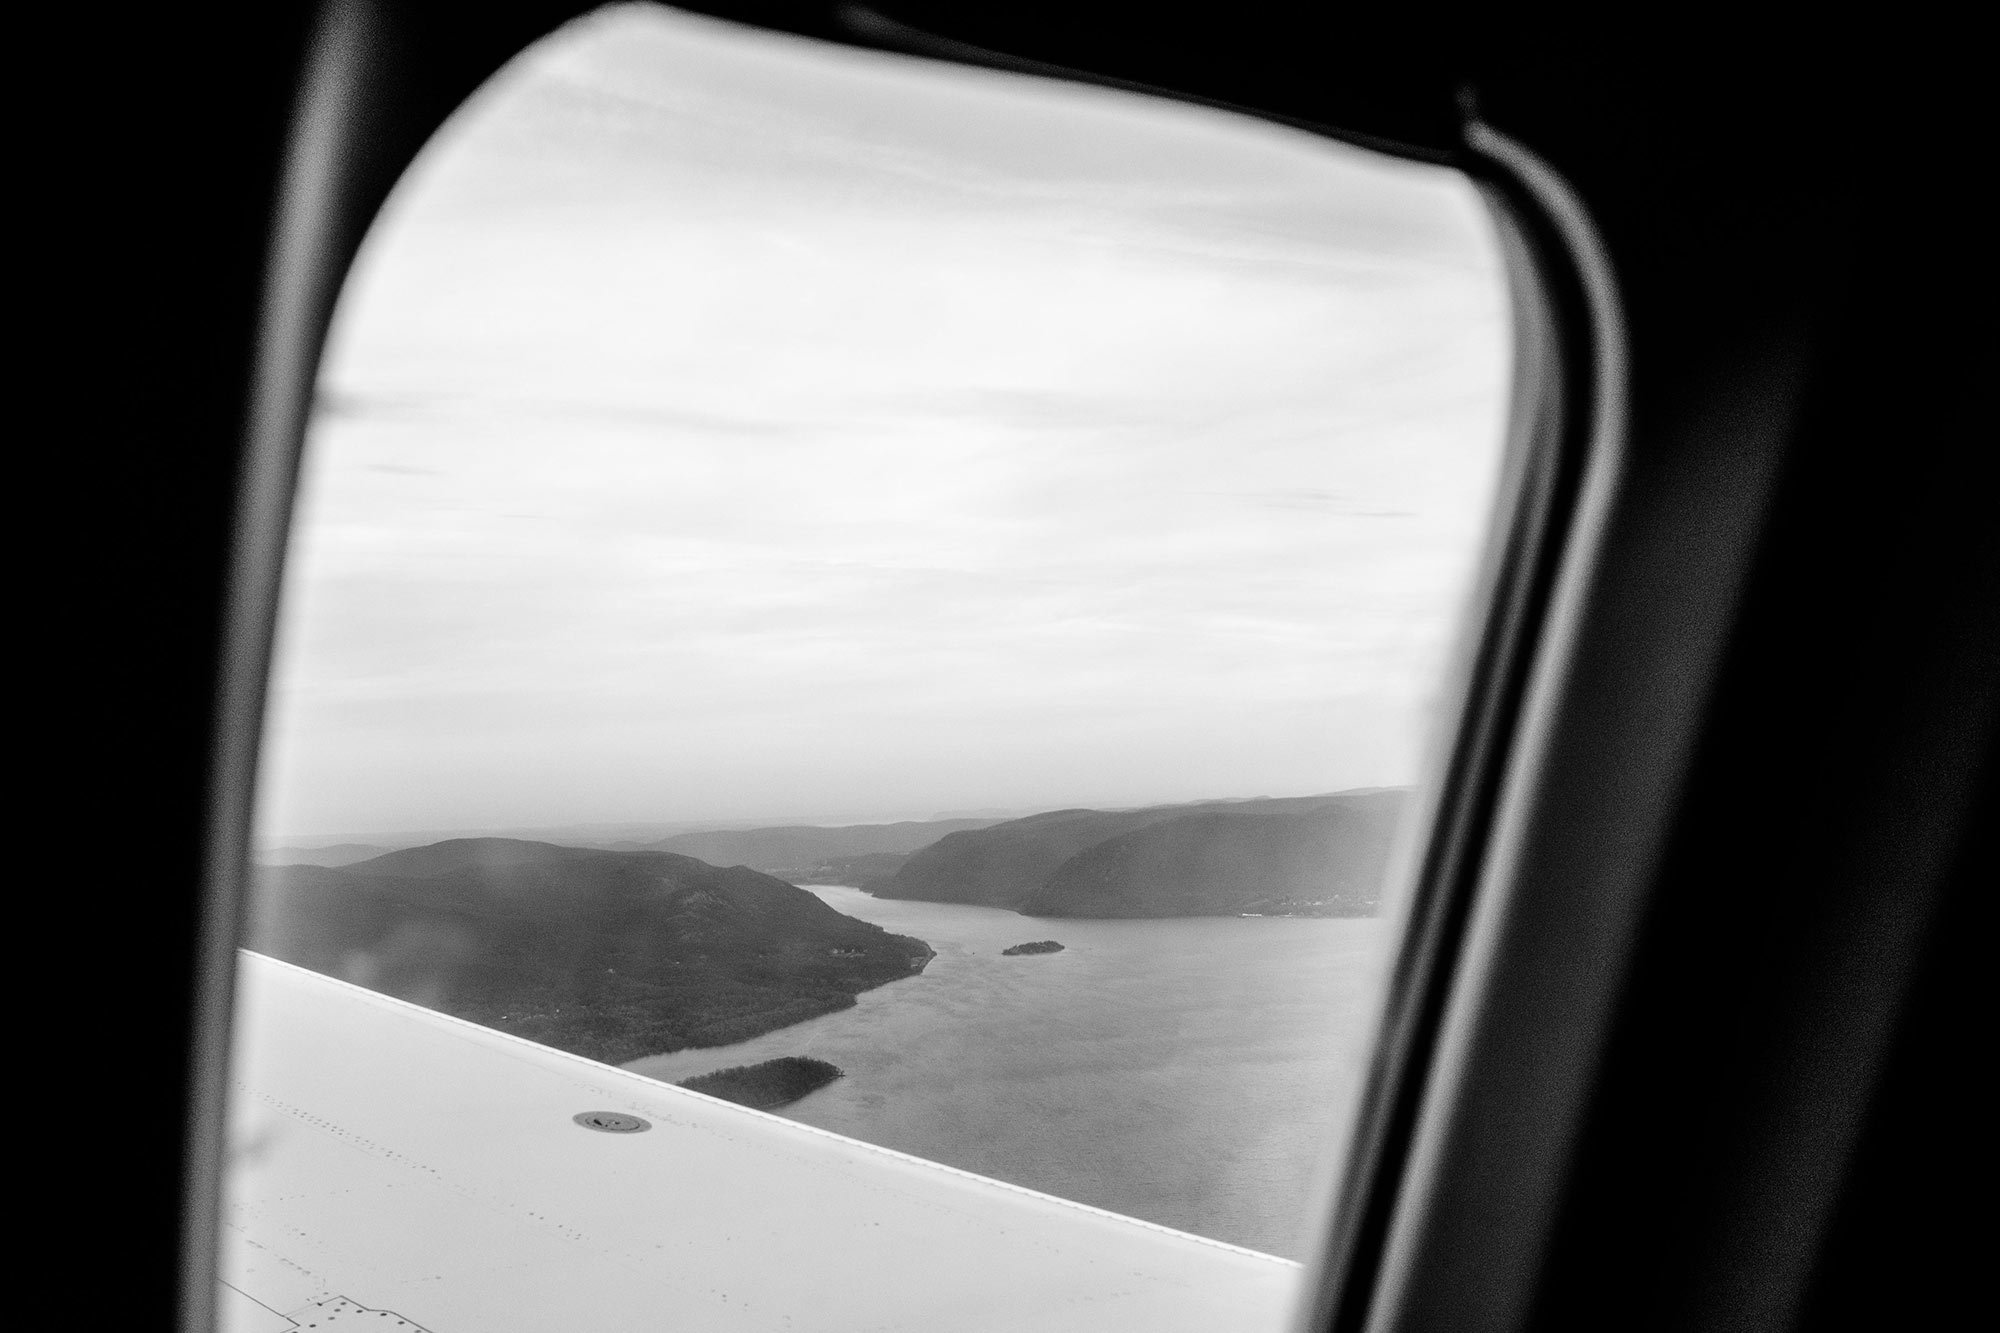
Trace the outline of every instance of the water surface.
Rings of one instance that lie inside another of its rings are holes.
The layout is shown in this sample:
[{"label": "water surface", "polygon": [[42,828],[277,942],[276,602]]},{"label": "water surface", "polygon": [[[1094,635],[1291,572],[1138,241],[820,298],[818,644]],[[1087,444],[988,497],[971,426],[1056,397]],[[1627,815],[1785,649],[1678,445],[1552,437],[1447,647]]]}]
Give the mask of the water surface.
[{"label": "water surface", "polygon": [[[996,909],[874,899],[854,888],[818,886],[811,890],[840,911],[928,941],[938,953],[922,975],[863,993],[856,1007],[727,1047],[641,1058],[626,1067],[668,1081],[780,1055],[807,1055],[839,1065],[846,1077],[782,1111],[799,1121],[999,1179],[1271,1253],[1299,1259],[1306,1251],[1329,1142],[1338,1142],[1365,1062],[1385,926],[1378,919],[1202,918],[1143,921],[1048,921]],[[1004,947],[1051,937],[1066,946],[1060,954],[1003,957]]]}]

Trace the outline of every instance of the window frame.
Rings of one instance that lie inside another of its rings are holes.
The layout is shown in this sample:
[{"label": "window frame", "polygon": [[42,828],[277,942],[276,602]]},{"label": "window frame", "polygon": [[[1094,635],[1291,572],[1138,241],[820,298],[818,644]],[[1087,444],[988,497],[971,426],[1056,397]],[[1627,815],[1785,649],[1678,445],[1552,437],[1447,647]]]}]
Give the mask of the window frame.
[{"label": "window frame", "polygon": [[[1265,115],[1261,117],[1430,163],[1446,160],[1471,176],[1499,226],[1513,312],[1515,366],[1500,476],[1475,586],[1440,694],[1440,713],[1463,719],[1434,745],[1413,826],[1404,927],[1386,987],[1376,1049],[1327,1215],[1302,1317],[1312,1326],[1362,1327],[1395,1221],[1471,915],[1547,631],[1591,539],[1588,521],[1616,464],[1620,355],[1616,297],[1587,219],[1562,180],[1523,147],[1470,120],[1464,150],[1452,155]],[[211,1295],[197,1275],[213,1272],[221,1180],[221,1137],[234,966],[249,860],[251,810],[283,568],[317,370],[340,291],[365,234],[397,180],[449,115],[510,58],[596,4],[560,0],[477,31],[483,39],[448,54],[424,14],[385,0],[337,0],[322,7],[299,85],[260,323],[245,472],[237,498],[208,856],[207,914],[201,927],[192,1164],[183,1260],[185,1327],[207,1328]],[[921,57],[994,66],[1217,106],[1211,100],[1000,56],[865,16],[843,37]]]},{"label": "window frame", "polygon": [[[1593,1215],[1571,1175],[1644,1124],[1609,1065],[1636,1057],[1624,1026],[1688,995],[1643,974],[1650,955],[1690,937],[1653,928],[1690,848],[1713,859],[1729,836],[1700,806],[1718,754],[1758,753],[1741,720],[1777,659],[1768,645],[1739,646],[1741,605],[1828,544],[1823,490],[1857,485],[1831,463],[1814,472],[1787,456],[1794,433],[1852,448],[1803,398],[1844,399],[1785,358],[1827,354],[1853,372],[1860,317],[1785,307],[1788,292],[1758,289],[1729,312],[1752,333],[1706,359],[1656,306],[1627,305],[1642,387],[1605,374],[1618,342],[1603,336],[1610,277],[1656,283],[1669,245],[1633,217],[1687,203],[1638,179],[1619,127],[1589,126],[1589,107],[1611,105],[1671,153],[1713,151],[1739,108],[1644,107],[1645,91],[1608,93],[1535,27],[1473,60],[1461,35],[1421,15],[1393,21],[1381,68],[1322,98],[1334,136],[1461,165],[1507,205],[1519,263],[1546,299],[1537,336],[1554,368],[1536,379],[1543,444],[1566,460],[1533,486],[1519,478],[1507,576],[1485,585],[1491,617],[1461,662],[1473,719],[1450,760],[1367,1115],[1319,1312],[1339,1328],[1524,1327],[1540,1318],[1553,1290],[1596,1291],[1573,1233]],[[157,771],[207,781],[180,1242],[183,1327],[209,1327],[230,983],[275,588],[311,377],[338,285],[362,232],[402,168],[455,105],[519,48],[593,5],[527,0],[494,5],[332,0],[309,42],[270,241],[243,439],[203,447],[241,450],[222,604],[223,646],[182,644],[180,666],[217,682],[207,752],[158,760]],[[1966,569],[1916,599],[1942,626],[1868,716],[1870,754],[1901,765],[1853,799],[1858,843],[1911,864],[1892,903],[1852,873],[1829,882],[1816,954],[1785,955],[1762,988],[1738,986],[1794,1064],[1716,1130],[1738,1151],[1836,1075],[1833,1124],[1783,1162],[1790,1182],[1753,1181],[1765,1162],[1718,1167],[1711,1192],[1624,1244],[1665,1246],[1649,1273],[1689,1309],[1721,1310],[1742,1289],[1785,1318],[1804,1308],[1864,1110],[1894,1048],[1904,993],[1933,981],[1940,905],[1993,859],[1976,832],[1992,798],[1991,590],[1976,537],[1948,532],[1937,545],[1968,552]],[[1074,36],[1027,7],[1024,30],[1048,51],[1013,66],[1150,89],[1302,124],[1314,96],[1229,69],[1225,50],[1305,40],[1255,7],[1216,31],[1224,46],[1151,67],[1146,23],[1125,31],[1135,54],[1078,75]],[[1802,173],[1821,165],[1795,119],[1826,114],[1792,79],[1767,103],[1750,102],[1737,137],[1777,145],[1754,165]],[[1837,964],[1868,981],[1863,1015],[1830,1048],[1805,1048],[1811,1026],[1770,1015],[1826,991]],[[747,0],[693,8],[862,46],[896,43],[843,25],[849,10]],[[1893,119],[1940,136],[1919,158],[1942,167],[1971,136],[1947,99]],[[1507,140],[1452,91],[1468,68],[1511,94]],[[1738,257],[1776,191],[1743,206],[1743,225],[1685,243],[1717,263]],[[1899,492],[1950,501],[1962,463],[1928,454],[1923,477],[1889,469]],[[1803,1217],[1779,1245],[1738,1263],[1722,1241]],[[1937,803],[1919,830],[1891,827],[1915,791]],[[168,595],[216,592],[186,571],[158,580]],[[1812,243],[1842,254],[1837,220],[1807,228]],[[1864,311],[1911,309],[1871,288]],[[1788,48],[1770,69],[1819,68]],[[1624,407],[1625,439],[1594,436]],[[1942,706],[1961,709],[1956,732],[1937,721]],[[1911,702],[1942,681],[1943,704]]]}]

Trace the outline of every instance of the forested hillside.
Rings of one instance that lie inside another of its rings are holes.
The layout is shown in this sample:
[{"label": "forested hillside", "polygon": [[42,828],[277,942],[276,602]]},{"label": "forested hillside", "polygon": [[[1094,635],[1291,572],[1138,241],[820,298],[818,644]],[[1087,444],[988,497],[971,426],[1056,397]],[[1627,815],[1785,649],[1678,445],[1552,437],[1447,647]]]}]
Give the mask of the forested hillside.
[{"label": "forested hillside", "polygon": [[803,890],[747,868],[720,869],[693,858],[655,851],[613,852],[507,839],[461,839],[400,851],[342,868],[287,866],[260,871],[252,908],[250,948],[513,1034],[611,1063],[687,1047],[724,1045],[853,1004],[856,993],[920,971],[932,954],[925,943],[843,915]]},{"label": "forested hillside", "polygon": [[1408,797],[1402,789],[1370,789],[1312,797],[1203,803],[1122,811],[1062,810],[950,835],[910,856],[889,880],[869,887],[876,896],[1004,907],[1039,916],[1134,917],[1258,914],[1333,916],[1368,915],[1377,909],[1394,834]]}]

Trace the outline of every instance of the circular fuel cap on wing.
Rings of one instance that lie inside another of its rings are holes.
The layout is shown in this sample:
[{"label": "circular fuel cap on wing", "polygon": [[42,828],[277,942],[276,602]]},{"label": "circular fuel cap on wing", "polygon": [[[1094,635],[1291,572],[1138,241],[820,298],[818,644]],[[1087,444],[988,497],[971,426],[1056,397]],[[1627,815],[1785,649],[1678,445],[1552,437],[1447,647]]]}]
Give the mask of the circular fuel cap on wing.
[{"label": "circular fuel cap on wing", "polygon": [[605,1111],[592,1111],[576,1114],[572,1120],[583,1127],[609,1133],[634,1133],[651,1129],[650,1121],[628,1114]]}]

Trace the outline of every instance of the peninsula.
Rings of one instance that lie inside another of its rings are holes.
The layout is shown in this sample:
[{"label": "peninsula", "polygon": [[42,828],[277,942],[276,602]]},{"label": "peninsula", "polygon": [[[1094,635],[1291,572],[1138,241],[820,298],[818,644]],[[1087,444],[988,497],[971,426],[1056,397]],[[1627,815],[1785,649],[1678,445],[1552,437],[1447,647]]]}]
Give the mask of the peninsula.
[{"label": "peninsula", "polygon": [[745,867],[719,868],[687,856],[658,851],[606,851],[511,839],[458,839],[398,851],[338,868],[304,865],[265,868],[255,882],[248,943],[254,950],[530,1040],[612,1064],[651,1054],[734,1043],[853,1005],[857,993],[921,972],[934,953],[924,942],[842,914],[805,890]]}]

